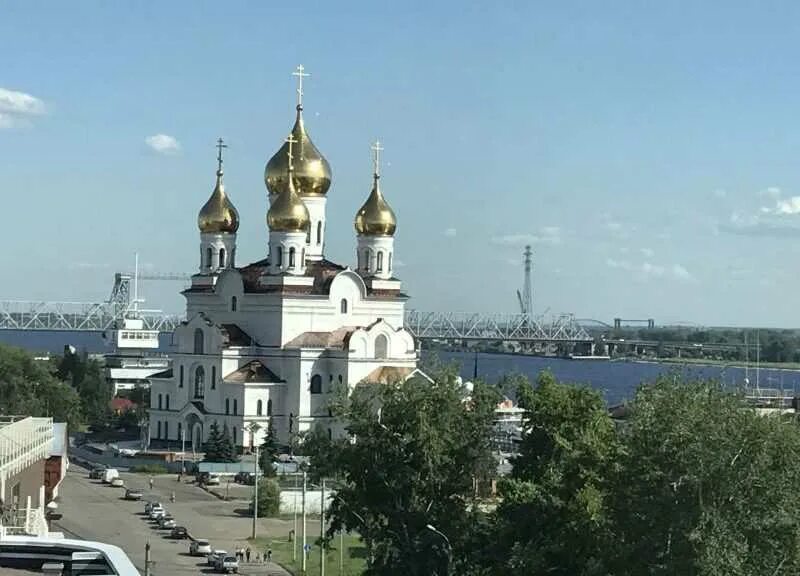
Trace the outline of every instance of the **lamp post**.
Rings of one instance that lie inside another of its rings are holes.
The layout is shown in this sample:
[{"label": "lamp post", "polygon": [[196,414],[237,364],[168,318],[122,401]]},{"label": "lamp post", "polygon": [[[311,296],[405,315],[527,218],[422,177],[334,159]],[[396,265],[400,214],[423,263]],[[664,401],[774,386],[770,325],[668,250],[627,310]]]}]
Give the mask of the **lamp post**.
[{"label": "lamp post", "polygon": [[442,538],[446,545],[447,549],[447,561],[445,575],[449,575],[450,569],[450,565],[452,562],[452,549],[450,541],[448,537],[443,533],[432,525],[427,523],[426,529],[436,534]]},{"label": "lamp post", "polygon": [[[251,538],[255,539],[257,535],[258,499],[258,488],[259,480],[258,476],[259,456],[259,447],[257,443],[255,444],[254,476],[254,485],[252,531]],[[260,426],[257,423],[253,422],[249,425],[248,429],[252,439],[255,434],[260,430]]]}]

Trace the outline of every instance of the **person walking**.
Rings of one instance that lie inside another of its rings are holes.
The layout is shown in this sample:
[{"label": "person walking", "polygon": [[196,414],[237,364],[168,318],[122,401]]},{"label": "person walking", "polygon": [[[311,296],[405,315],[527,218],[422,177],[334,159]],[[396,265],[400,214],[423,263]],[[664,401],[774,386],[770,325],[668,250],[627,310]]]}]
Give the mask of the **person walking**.
[{"label": "person walking", "polygon": [[248,546],[245,553],[248,564],[250,562],[251,550]]},{"label": "person walking", "polygon": [[154,482],[154,478],[151,476],[150,475],[149,482],[149,487],[151,491],[153,490]]},{"label": "person walking", "polygon": [[271,563],[272,554],[272,550],[270,549],[268,549],[266,554],[267,562],[270,563]]}]

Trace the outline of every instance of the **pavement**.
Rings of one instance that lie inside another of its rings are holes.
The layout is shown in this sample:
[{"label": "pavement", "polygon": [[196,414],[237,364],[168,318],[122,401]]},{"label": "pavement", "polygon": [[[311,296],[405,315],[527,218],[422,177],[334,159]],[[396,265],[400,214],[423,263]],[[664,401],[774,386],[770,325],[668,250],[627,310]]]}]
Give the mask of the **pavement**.
[{"label": "pavement", "polygon": [[[65,532],[65,536],[105,542],[122,548],[141,572],[145,572],[145,547],[148,541],[151,546],[151,575],[156,576],[183,574],[214,573],[213,569],[207,566],[204,558],[188,556],[189,540],[174,540],[169,537],[169,531],[158,530],[144,515],[144,502],[149,499],[160,500],[179,525],[185,526],[193,537],[209,539],[213,548],[230,551],[247,546],[247,541],[252,529],[252,519],[243,515],[235,503],[221,501],[188,481],[178,482],[175,475],[155,476],[153,491],[149,491],[147,474],[120,473],[126,486],[142,490],[145,498],[141,501],[128,501],[123,499],[125,488],[115,488],[88,478],[88,470],[73,465],[60,486],[59,511],[63,515],[62,519],[53,522],[52,530]],[[265,576],[290,576],[289,572],[276,563],[241,563],[239,574]],[[285,540],[291,527],[291,521],[276,519],[259,520],[259,535]],[[176,502],[170,503],[170,493],[175,492]]]}]

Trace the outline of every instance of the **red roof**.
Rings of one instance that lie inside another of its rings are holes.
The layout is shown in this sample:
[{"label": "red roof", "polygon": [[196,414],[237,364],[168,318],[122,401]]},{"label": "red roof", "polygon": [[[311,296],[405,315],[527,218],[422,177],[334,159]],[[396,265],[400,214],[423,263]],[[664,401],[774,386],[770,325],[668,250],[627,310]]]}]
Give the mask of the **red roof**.
[{"label": "red roof", "polygon": [[126,398],[119,397],[115,397],[110,400],[109,405],[112,411],[117,412],[125,412],[135,408],[136,404],[130,400]]}]

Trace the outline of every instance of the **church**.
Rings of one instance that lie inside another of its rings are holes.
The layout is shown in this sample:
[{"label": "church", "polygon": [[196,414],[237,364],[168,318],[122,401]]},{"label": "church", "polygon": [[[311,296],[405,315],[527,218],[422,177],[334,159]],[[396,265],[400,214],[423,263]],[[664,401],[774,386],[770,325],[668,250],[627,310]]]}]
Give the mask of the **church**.
[{"label": "church", "polygon": [[351,393],[355,386],[399,382],[416,371],[418,353],[413,336],[404,328],[404,309],[407,298],[394,274],[396,217],[380,188],[380,143],[375,143],[371,192],[354,216],[354,268],[325,258],[325,242],[328,232],[325,210],[332,181],[331,166],[309,137],[303,117],[303,69],[300,65],[294,74],[299,81],[295,123],[289,135],[267,163],[264,176],[269,206],[265,206],[269,240],[262,260],[240,266],[237,260],[237,232],[241,219],[223,182],[223,141],[218,142],[216,181],[210,197],[200,210],[198,220],[200,242],[199,268],[186,291],[186,320],[173,333],[172,368],[151,378],[150,438],[153,445],[186,441],[186,447],[200,452],[212,425],[227,426],[237,446],[247,449],[261,443],[270,421],[279,442],[285,444],[311,428],[322,427],[333,438],[343,433],[342,425],[331,416],[328,403],[339,393]]}]

